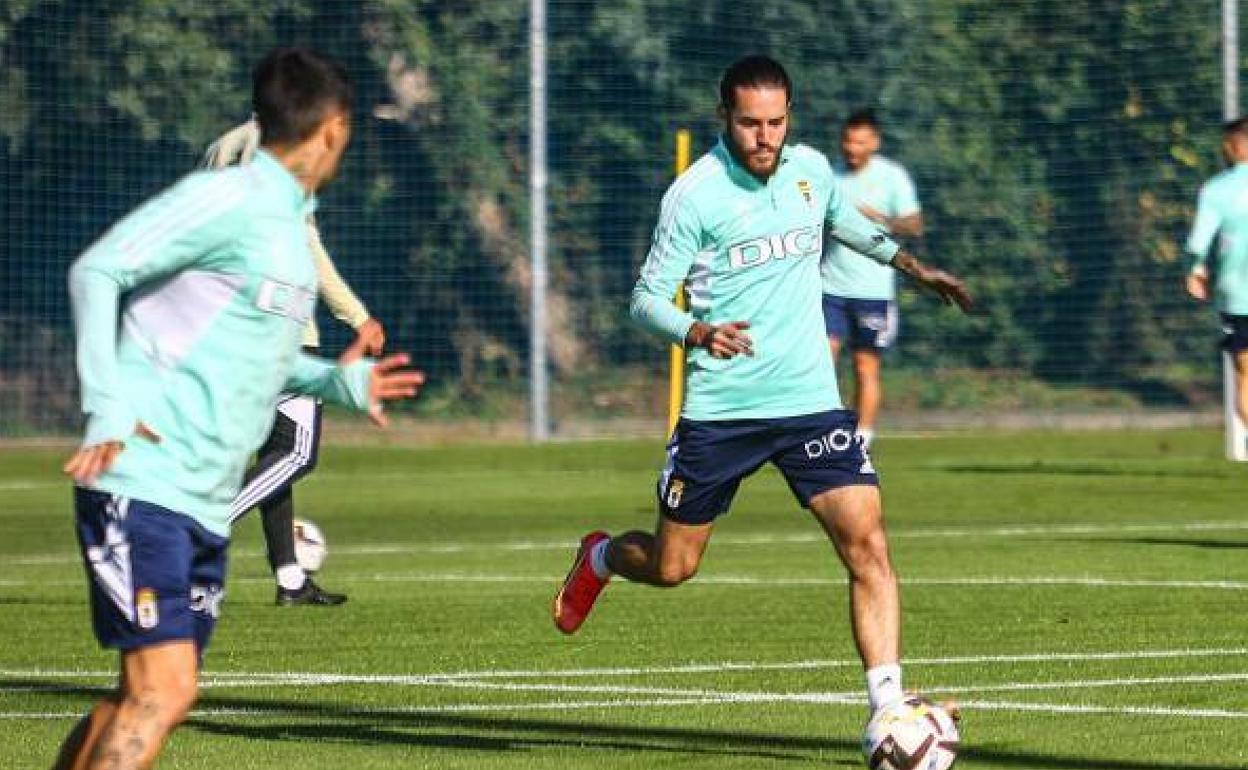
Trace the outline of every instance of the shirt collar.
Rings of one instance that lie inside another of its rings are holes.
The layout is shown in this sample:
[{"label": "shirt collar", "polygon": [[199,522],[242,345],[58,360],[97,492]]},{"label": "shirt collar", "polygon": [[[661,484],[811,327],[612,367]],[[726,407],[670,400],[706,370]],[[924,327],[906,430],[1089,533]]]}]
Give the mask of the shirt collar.
[{"label": "shirt collar", "polygon": [[277,185],[283,189],[288,196],[292,206],[304,216],[309,216],[314,212],[317,205],[316,195],[307,193],[296,177],[269,152],[263,148],[258,150],[252,162],[253,168],[263,175],[274,180]]},{"label": "shirt collar", "polygon": [[758,190],[764,188],[783,171],[783,167],[789,162],[792,148],[786,144],[781,149],[780,157],[777,169],[766,181],[760,180],[739,163],[728,146],[727,139],[721,134],[715,150],[727,169],[730,179],[740,186],[748,190]]}]

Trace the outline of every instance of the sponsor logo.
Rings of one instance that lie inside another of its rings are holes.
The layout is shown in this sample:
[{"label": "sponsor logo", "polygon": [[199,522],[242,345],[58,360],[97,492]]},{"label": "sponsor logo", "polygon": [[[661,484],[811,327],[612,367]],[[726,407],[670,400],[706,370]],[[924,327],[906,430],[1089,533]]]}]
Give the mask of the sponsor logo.
[{"label": "sponsor logo", "polygon": [[316,298],[315,292],[296,286],[266,278],[261,284],[257,293],[256,306],[264,312],[287,317],[301,324],[307,323],[313,316]]},{"label": "sponsor logo", "polygon": [[193,585],[190,590],[190,609],[194,612],[204,613],[214,619],[220,618],[220,607],[225,594],[221,586],[217,585],[206,586],[200,585]]},{"label": "sponsor logo", "polygon": [[782,235],[766,236],[745,241],[729,247],[728,256],[731,268],[738,269],[757,267],[774,259],[778,260],[789,257],[818,256],[822,251],[823,224],[817,224],[794,229]]},{"label": "sponsor logo", "polygon": [[140,629],[147,630],[155,629],[159,622],[159,618],[156,591],[150,588],[141,588],[136,592],[135,611],[136,623]]},{"label": "sponsor logo", "polygon": [[673,479],[669,484],[666,497],[667,508],[674,509],[679,506],[683,494],[684,486],[684,481],[680,479]]},{"label": "sponsor logo", "polygon": [[808,459],[814,460],[833,455],[843,453],[853,446],[857,438],[852,431],[839,428],[823,436],[805,442],[804,447]]}]

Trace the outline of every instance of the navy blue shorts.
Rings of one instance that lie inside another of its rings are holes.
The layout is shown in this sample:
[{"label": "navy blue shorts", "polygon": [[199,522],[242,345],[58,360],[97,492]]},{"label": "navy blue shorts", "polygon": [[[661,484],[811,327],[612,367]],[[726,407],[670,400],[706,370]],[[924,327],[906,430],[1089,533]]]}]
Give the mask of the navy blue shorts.
[{"label": "navy blue shorts", "polygon": [[852,349],[886,351],[896,340],[899,329],[899,315],[896,302],[888,300],[873,300],[846,298],[824,294],[822,301],[826,332],[829,337],[848,343]]},{"label": "navy blue shorts", "polygon": [[1248,316],[1238,315],[1222,314],[1222,321],[1224,335],[1221,348],[1230,353],[1235,354],[1248,349]]},{"label": "navy blue shorts", "polygon": [[76,487],[75,500],[77,530],[90,585],[90,600],[95,634],[102,647],[130,650],[174,640],[193,640],[201,654],[206,647],[220,612],[226,568],[227,539],[209,532],[191,518],[153,504]]},{"label": "navy blue shorts", "polygon": [[851,485],[878,485],[877,475],[856,431],[856,414],[843,409],[808,415],[782,418],[699,421],[681,419],[667,448],[667,461],[658,483],[658,499],[661,515],[681,524],[706,525],[728,509],[741,481],[770,460],[779,468],[801,506],[808,507],[811,499],[824,491]]}]

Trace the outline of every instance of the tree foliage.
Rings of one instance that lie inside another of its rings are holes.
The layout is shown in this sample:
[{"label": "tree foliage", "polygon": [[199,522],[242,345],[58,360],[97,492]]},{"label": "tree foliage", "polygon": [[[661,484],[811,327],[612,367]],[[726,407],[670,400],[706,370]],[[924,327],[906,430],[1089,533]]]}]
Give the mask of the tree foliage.
[{"label": "tree foliage", "polygon": [[[932,260],[968,276],[985,312],[966,320],[913,291],[905,293],[904,363],[919,368],[954,363],[1132,386],[1200,366],[1209,357],[1202,313],[1181,297],[1179,248],[1199,183],[1219,167],[1215,151],[1220,109],[1217,5],[1211,0],[1123,0],[996,2],[992,0],[777,0],[770,2],[647,0],[549,0],[552,352],[558,374],[656,358],[654,344],[639,343],[623,317],[626,298],[670,177],[674,131],[687,126],[703,151],[717,139],[716,84],[724,66],[746,51],[770,52],[789,67],[796,84],[794,139],[835,153],[839,122],[852,108],[874,105],[886,123],[886,152],[909,167],[917,182],[931,231],[922,247]],[[528,305],[528,92],[527,4],[518,0],[272,0],[0,0],[0,207],[5,213],[0,276],[10,288],[0,328],[46,327],[58,339],[68,334],[62,277],[69,260],[112,220],[189,169],[207,141],[248,114],[249,69],[265,50],[280,43],[310,43],[343,59],[358,82],[356,145],[325,204],[326,239],[394,338],[439,374],[473,387],[491,366],[517,377],[525,354]],[[31,358],[11,336],[0,336],[10,372]]]}]

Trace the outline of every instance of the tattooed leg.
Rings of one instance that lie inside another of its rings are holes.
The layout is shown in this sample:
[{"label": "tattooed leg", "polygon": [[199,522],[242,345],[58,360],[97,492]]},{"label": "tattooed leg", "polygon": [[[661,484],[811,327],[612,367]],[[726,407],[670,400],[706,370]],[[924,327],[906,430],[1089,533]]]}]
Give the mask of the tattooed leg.
[{"label": "tattooed leg", "polygon": [[93,745],[84,741],[83,754],[90,757],[85,766],[88,770],[144,770],[151,767],[170,733],[185,717],[195,699],[198,662],[194,642],[179,641],[126,652],[122,657],[123,676],[120,697],[112,710],[111,718],[102,726]]},{"label": "tattooed leg", "polygon": [[62,745],[52,770],[86,770],[88,761],[105,727],[112,719],[121,697],[119,693],[114,693],[100,702],[78,723]]}]

